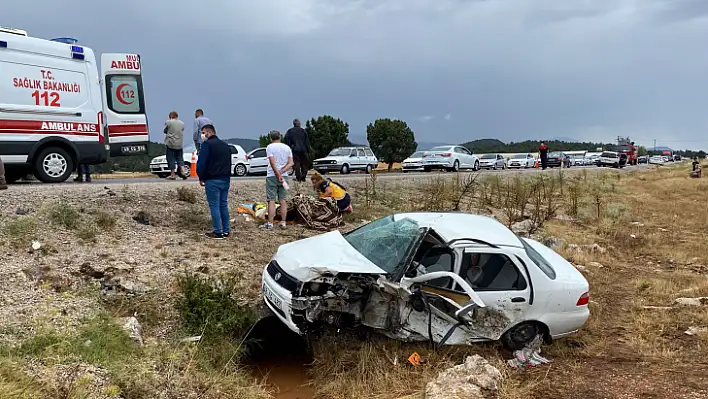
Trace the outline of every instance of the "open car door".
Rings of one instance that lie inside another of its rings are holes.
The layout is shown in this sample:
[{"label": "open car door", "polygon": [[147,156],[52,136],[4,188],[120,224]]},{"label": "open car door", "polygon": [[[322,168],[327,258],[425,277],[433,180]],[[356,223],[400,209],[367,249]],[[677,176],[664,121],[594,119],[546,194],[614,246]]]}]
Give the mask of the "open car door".
[{"label": "open car door", "polygon": [[103,54],[101,58],[101,68],[104,88],[103,93],[103,106],[106,140],[112,157],[121,156],[147,154],[149,137],[141,70],[140,56],[136,54]]}]

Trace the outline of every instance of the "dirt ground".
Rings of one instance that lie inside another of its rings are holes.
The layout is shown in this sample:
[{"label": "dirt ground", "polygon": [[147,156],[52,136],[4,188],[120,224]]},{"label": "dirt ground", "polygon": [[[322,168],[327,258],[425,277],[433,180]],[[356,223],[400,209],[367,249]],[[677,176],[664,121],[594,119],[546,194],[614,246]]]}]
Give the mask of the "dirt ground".
[{"label": "dirt ground", "polygon": [[[234,277],[241,306],[260,308],[261,271],[279,245],[320,233],[297,226],[274,232],[260,231],[257,222],[232,213],[234,235],[226,241],[208,241],[200,236],[210,228],[208,208],[197,183],[172,182],[105,187],[101,185],[14,186],[0,196],[0,341],[0,398],[42,397],[89,398],[179,398],[184,397],[301,398],[422,398],[425,384],[445,368],[461,362],[466,355],[480,353],[505,374],[499,398],[708,398],[708,307],[674,304],[676,298],[708,296],[707,180],[689,179],[686,165],[675,168],[648,167],[634,172],[603,171],[593,175],[577,170],[560,175],[566,191],[558,195],[559,211],[534,233],[535,238],[562,241],[556,250],[578,266],[591,284],[591,317],[579,334],[544,347],[543,353],[553,364],[519,372],[503,364],[511,355],[495,343],[432,352],[424,345],[401,344],[373,334],[363,341],[344,333],[312,342],[312,356],[266,357],[251,365],[244,362],[231,371],[204,371],[195,360],[200,347],[179,343],[185,337],[174,304],[177,276],[185,272]],[[346,230],[395,211],[429,209],[480,212],[504,219],[503,201],[488,191],[500,183],[478,181],[473,191],[459,192],[460,183],[435,177],[414,182],[405,178],[376,181],[375,176],[347,184],[355,199],[355,214],[347,219]],[[58,353],[39,338],[59,334],[64,341],[78,337],[89,348],[83,333],[102,313],[117,321],[133,315],[142,323],[143,348],[104,351],[87,355],[83,349]],[[230,206],[263,199],[263,183],[250,181],[231,184]],[[125,293],[106,299],[106,283],[89,275],[98,270],[120,270]],[[92,368],[93,391],[76,388],[87,381],[61,377],[65,366]],[[419,367],[406,366],[405,359],[415,350],[428,362]],[[141,211],[150,224],[142,224],[134,219]],[[294,189],[309,193],[306,185]],[[685,332],[695,326],[695,335]]]}]

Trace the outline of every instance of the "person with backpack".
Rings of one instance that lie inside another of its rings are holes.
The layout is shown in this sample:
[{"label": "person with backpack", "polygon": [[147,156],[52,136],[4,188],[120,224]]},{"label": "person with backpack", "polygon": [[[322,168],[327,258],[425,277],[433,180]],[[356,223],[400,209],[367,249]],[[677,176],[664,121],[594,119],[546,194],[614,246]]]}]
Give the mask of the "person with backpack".
[{"label": "person with backpack", "polygon": [[319,173],[315,173],[311,178],[311,181],[315,190],[318,194],[320,198],[324,198],[328,197],[334,199],[340,212],[344,212],[351,213],[353,210],[351,204],[351,196],[346,192],[346,188],[342,184],[335,182],[330,179],[325,179]]}]

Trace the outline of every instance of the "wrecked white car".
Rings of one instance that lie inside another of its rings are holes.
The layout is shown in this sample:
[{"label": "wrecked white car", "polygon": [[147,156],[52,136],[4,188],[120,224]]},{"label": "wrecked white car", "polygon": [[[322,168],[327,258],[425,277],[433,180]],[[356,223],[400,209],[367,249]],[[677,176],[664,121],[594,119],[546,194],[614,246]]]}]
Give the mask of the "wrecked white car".
[{"label": "wrecked white car", "polygon": [[552,250],[536,241],[519,237],[493,218],[461,213],[405,213],[381,218],[344,235],[337,231],[282,245],[263,272],[262,290],[265,302],[280,320],[298,334],[305,334],[324,322],[343,328],[365,325],[391,338],[407,341],[430,341],[436,345],[463,345],[481,341],[501,339],[507,347],[519,349],[541,334],[548,340],[576,332],[589,317],[589,284],[577,269]]}]

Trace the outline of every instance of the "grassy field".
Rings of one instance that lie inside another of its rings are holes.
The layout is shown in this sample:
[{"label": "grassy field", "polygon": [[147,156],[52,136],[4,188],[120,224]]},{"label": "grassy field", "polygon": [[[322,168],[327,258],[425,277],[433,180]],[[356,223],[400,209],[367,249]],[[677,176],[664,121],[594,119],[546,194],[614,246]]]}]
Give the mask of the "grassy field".
[{"label": "grassy field", "polygon": [[[0,277],[4,282],[0,288],[0,398],[202,398],[422,398],[425,385],[445,368],[461,362],[469,354],[481,354],[505,374],[498,398],[708,398],[708,333],[708,307],[674,304],[676,298],[708,296],[708,239],[703,231],[708,224],[708,209],[705,205],[708,181],[689,178],[685,165],[677,168],[642,168],[630,172],[573,170],[528,176],[431,174],[430,179],[376,179],[376,174],[347,184],[355,199],[355,213],[347,218],[346,230],[395,211],[426,210],[457,210],[492,215],[508,225],[522,219],[534,220],[534,238],[564,240],[557,250],[580,268],[590,283],[592,317],[578,334],[543,348],[552,365],[520,372],[503,364],[511,356],[496,343],[432,351],[425,345],[403,344],[372,334],[365,340],[345,332],[313,341],[311,364],[289,370],[302,373],[311,387],[274,386],[275,379],[251,372],[242,339],[260,310],[260,272],[280,244],[318,233],[297,227],[275,233],[261,232],[255,222],[234,216],[235,237],[225,242],[205,242],[198,235],[210,226],[204,196],[194,183],[138,184],[107,191],[98,186],[55,187],[15,186],[0,198]],[[231,204],[261,199],[263,188],[260,182],[240,182],[232,187]],[[121,326],[130,315],[141,322],[144,345],[134,342]],[[419,367],[407,366],[404,360],[416,350],[427,362]],[[105,287],[116,281],[107,276],[121,276],[124,291],[112,294]],[[141,211],[150,218],[147,226],[132,220]],[[184,337],[203,335],[200,343],[184,343]],[[684,333],[694,326],[695,335]],[[32,250],[33,240],[42,246]]]}]

